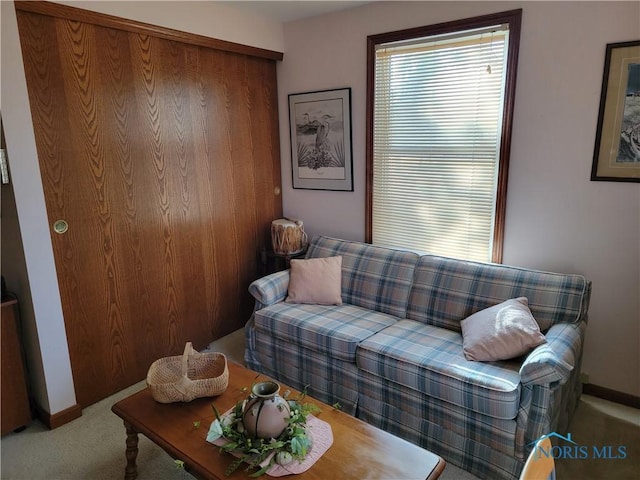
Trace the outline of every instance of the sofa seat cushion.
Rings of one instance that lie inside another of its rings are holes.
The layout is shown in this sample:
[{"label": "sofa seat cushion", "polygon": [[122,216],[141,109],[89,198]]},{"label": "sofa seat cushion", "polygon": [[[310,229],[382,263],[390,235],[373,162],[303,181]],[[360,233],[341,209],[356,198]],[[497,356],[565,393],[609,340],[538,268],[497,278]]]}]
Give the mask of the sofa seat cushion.
[{"label": "sofa seat cushion", "polygon": [[295,344],[299,344],[313,351],[327,354],[337,358],[355,363],[356,346],[372,335],[397,322],[398,318],[393,316],[368,310],[357,306],[346,304],[335,306],[314,305],[306,304],[290,304],[282,302],[268,306],[255,312],[255,327],[257,332],[277,337]]},{"label": "sofa seat cushion", "polygon": [[410,320],[402,320],[366,339],[358,348],[356,359],[359,368],[384,379],[410,388],[431,396],[494,418],[513,419],[517,416],[520,396],[520,379],[517,362],[502,362],[480,363],[466,360],[463,353],[462,336],[456,332]]}]

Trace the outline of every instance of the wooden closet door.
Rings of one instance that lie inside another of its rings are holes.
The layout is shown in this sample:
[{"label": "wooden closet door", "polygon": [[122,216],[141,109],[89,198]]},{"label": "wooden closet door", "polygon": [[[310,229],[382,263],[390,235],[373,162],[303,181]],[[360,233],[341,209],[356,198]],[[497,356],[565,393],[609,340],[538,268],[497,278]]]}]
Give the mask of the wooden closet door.
[{"label": "wooden closet door", "polygon": [[[269,239],[269,223],[282,215],[281,197],[273,192],[280,184],[280,174],[275,61],[267,60],[20,10],[18,20],[34,128],[64,314],[77,400],[84,407],[144,378],[151,362],[162,356],[181,354],[187,340],[200,349],[213,340],[243,326],[250,315],[253,303],[246,289],[256,277],[256,250]],[[69,225],[65,233],[54,233],[53,224],[62,219]]]}]

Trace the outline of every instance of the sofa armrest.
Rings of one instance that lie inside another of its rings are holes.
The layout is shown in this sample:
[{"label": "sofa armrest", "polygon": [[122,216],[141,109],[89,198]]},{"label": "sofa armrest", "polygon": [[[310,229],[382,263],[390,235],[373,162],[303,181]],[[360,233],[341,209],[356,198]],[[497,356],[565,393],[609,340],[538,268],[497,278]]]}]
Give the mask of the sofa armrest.
[{"label": "sofa armrest", "polygon": [[535,348],[524,361],[520,368],[520,374],[522,385],[553,385],[566,383],[580,356],[584,338],[585,322],[554,324],[548,331],[546,335],[547,342]]},{"label": "sofa armrest", "polygon": [[249,287],[249,291],[256,301],[256,310],[284,300],[287,297],[290,274],[290,270],[285,270],[261,278],[251,283]]}]

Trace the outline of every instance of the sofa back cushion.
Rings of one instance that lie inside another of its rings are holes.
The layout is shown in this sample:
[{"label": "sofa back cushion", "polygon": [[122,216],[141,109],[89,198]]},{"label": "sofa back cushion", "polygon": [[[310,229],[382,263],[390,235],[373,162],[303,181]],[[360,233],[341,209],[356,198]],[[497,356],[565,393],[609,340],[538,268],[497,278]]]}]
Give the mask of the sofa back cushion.
[{"label": "sofa back cushion", "polygon": [[414,276],[415,267],[419,259],[419,255],[410,252],[391,249],[358,242],[349,241],[322,236],[318,236],[312,240],[306,258],[321,258],[337,256],[342,256],[342,299],[345,303],[396,316],[402,318],[406,317],[408,299]]},{"label": "sofa back cushion", "polygon": [[582,276],[543,272],[508,266],[459,260],[429,255],[425,255],[420,258],[415,274],[414,284],[410,295],[407,318],[461,332],[460,321],[479,311],[512,298],[526,297],[531,311],[541,330],[545,331],[557,322],[576,322],[586,315],[590,293],[590,283]]}]

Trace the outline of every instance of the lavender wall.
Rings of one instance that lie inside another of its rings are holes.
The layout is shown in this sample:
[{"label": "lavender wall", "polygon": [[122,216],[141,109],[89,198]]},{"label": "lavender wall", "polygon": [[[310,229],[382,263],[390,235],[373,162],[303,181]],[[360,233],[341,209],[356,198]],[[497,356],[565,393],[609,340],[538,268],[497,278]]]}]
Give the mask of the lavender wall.
[{"label": "lavender wall", "polygon": [[[365,233],[365,157],[366,39],[369,35],[523,7],[523,16],[507,204],[504,263],[544,270],[583,274],[594,282],[583,370],[589,374],[591,383],[639,396],[640,390],[640,185],[589,181],[591,169],[606,43],[640,39],[640,3],[632,2],[376,2],[351,10],[284,24],[285,59],[278,70],[284,211],[286,216],[303,219],[308,234],[319,233],[363,241]],[[342,87],[352,87],[352,112],[355,192],[329,192],[292,189],[287,94]]]}]

